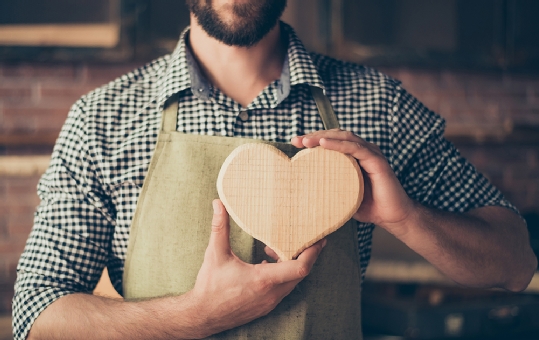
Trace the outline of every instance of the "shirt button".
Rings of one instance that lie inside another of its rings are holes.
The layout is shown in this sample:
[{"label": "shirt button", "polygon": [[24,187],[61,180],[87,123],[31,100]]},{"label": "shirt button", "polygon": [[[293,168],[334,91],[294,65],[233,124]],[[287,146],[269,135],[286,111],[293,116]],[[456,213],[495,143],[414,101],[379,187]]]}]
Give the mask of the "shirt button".
[{"label": "shirt button", "polygon": [[243,122],[244,120],[244,122],[248,120],[249,116],[247,112],[245,110],[243,113],[242,111],[239,115],[239,117]]}]

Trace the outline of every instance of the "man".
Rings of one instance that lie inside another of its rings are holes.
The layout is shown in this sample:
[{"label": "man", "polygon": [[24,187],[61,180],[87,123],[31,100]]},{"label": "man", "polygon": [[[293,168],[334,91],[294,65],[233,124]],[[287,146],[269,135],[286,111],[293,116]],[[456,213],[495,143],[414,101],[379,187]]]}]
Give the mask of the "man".
[{"label": "man", "polygon": [[[232,254],[228,240],[228,216],[220,201],[214,201],[213,226],[206,254],[193,289],[183,295],[136,301],[117,301],[90,295],[104,266],[108,266],[113,284],[121,291],[121,281],[131,221],[157,138],[162,108],[171,96],[179,95],[177,130],[189,134],[249,137],[293,144],[298,147],[321,147],[349,154],[358,160],[366,179],[366,198],[357,213],[361,268],[364,273],[369,257],[372,225],[383,227],[460,284],[476,287],[498,287],[513,291],[523,290],[531,280],[537,261],[531,250],[525,226],[513,207],[443,139],[443,120],[406,93],[397,82],[373,70],[306,53],[290,28],[277,21],[286,5],[284,0],[239,1],[227,0],[216,1],[190,0],[191,29],[183,34],[175,52],[125,76],[82,98],[74,105],[59,138],[50,167],[38,187],[42,201],[38,209],[33,230],[19,264],[14,305],[14,331],[16,339],[76,339],[80,338],[175,339],[201,338],[243,325],[271,312],[312,269],[326,241],[305,250],[295,261],[248,265]],[[324,89],[333,105],[343,130],[322,131],[322,124],[308,90],[312,86]]]}]

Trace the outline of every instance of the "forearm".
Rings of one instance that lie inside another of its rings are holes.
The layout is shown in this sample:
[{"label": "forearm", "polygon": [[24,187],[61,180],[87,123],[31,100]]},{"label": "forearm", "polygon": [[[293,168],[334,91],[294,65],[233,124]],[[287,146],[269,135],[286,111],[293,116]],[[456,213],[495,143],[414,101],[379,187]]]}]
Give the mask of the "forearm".
[{"label": "forearm", "polygon": [[87,294],[74,294],[62,297],[46,308],[36,320],[27,339],[170,339],[191,339],[204,337],[210,334],[203,334],[204,326],[202,320],[198,318],[196,304],[190,294],[188,293],[181,296],[169,297],[137,302],[129,302],[109,299]]},{"label": "forearm", "polygon": [[416,204],[416,208],[407,220],[400,225],[387,226],[387,229],[400,239],[412,249],[421,255],[449,277],[461,284],[476,287],[497,287],[515,291],[526,289],[537,266],[537,261],[529,245],[529,240],[526,226],[518,216],[507,209],[499,207],[487,207],[476,209],[468,213],[461,214],[448,212],[432,209]]},{"label": "forearm", "polygon": [[[516,214],[502,207],[485,207],[476,209],[464,214],[453,213],[430,209],[420,205],[411,199],[380,148],[348,131],[336,130],[320,131],[293,138],[291,143],[297,147],[321,147],[351,155],[358,160],[365,176],[365,194],[363,202],[354,216],[358,221],[373,223],[387,230],[429,261],[451,278],[461,284],[478,287],[499,287],[514,291],[524,290],[529,283],[537,266],[537,260],[530,246],[528,233],[525,225]],[[441,202],[447,203],[448,208],[457,207],[451,200],[457,199],[470,204],[501,200],[501,194],[496,192],[476,171],[473,167],[460,158],[457,151],[441,137],[442,130],[435,128],[433,138],[425,144],[420,163],[426,163],[426,159],[435,158],[431,163],[436,165],[436,174],[440,170],[439,165],[447,166],[438,179],[446,184],[478,183],[477,187],[472,188],[467,185],[460,185],[459,192],[445,191],[441,193]],[[489,191],[491,196],[469,201],[466,194],[484,193]],[[435,186],[430,180],[423,183],[431,193]],[[420,174],[426,172],[426,165],[422,164],[417,170]],[[410,183],[415,190],[423,182]],[[455,183],[452,177],[465,176]],[[404,127],[408,129],[411,125],[407,122]],[[418,172],[411,179],[419,177]]]},{"label": "forearm", "polygon": [[[325,244],[324,240],[320,241],[303,251],[296,260],[277,263],[264,262],[257,264],[245,263],[235,255],[230,247],[230,227],[228,214],[225,208],[219,200],[213,200],[214,212],[209,243],[193,289],[183,295],[158,298],[152,300],[127,302],[83,294],[74,294],[61,297],[46,308],[36,320],[27,339],[193,339],[202,338],[243,325],[267,314],[308,275]],[[23,308],[30,308],[28,297],[18,303]]]}]

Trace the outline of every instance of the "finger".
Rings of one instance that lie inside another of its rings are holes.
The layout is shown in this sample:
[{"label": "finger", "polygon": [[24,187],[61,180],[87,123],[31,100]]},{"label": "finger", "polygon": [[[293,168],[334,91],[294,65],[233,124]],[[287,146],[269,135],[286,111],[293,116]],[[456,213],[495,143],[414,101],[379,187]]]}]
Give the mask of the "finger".
[{"label": "finger", "polygon": [[297,261],[301,261],[305,262],[312,267],[316,261],[323,248],[325,247],[327,243],[327,238],[326,240],[325,238],[318,241],[314,244],[311,246],[307,248],[297,257]]},{"label": "finger", "polygon": [[267,246],[265,246],[264,250],[267,255],[271,258],[276,261],[279,261],[279,257],[275,252],[274,250]]},{"label": "finger", "polygon": [[291,139],[291,144],[295,146],[297,148],[303,148],[305,147],[302,142],[304,136],[296,136]]},{"label": "finger", "polygon": [[229,216],[224,206],[220,200],[216,199],[212,203],[214,211],[212,222],[212,231],[210,237],[209,244],[206,252],[207,256],[209,253],[217,255],[217,256],[230,255],[231,251],[229,237],[230,228],[229,221]]},{"label": "finger", "polygon": [[320,145],[320,139],[325,138],[330,139],[341,140],[345,140],[354,142],[359,143],[367,143],[363,139],[351,132],[337,129],[328,130],[318,131],[311,134],[307,135],[302,138],[302,144],[306,147],[312,148]]},{"label": "finger", "polygon": [[327,241],[323,239],[312,246],[306,249],[298,256],[297,260],[286,261],[267,265],[262,273],[267,279],[276,284],[282,284],[303,279],[309,274],[320,253],[325,245]]},{"label": "finger", "polygon": [[326,149],[332,150],[351,155],[359,161],[361,167],[366,173],[371,174],[386,172],[390,170],[388,163],[381,151],[376,147],[367,142],[366,144],[339,140],[322,138],[320,141],[321,146]]}]

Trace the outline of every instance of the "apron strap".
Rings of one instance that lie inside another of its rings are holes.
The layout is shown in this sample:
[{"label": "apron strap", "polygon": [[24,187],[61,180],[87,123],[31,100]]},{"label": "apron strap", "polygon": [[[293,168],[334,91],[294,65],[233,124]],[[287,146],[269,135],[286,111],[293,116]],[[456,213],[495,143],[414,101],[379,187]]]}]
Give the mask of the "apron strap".
[{"label": "apron strap", "polygon": [[340,128],[340,126],[337,118],[330,102],[326,95],[324,93],[323,89],[314,86],[310,86],[310,89],[315,101],[325,129],[327,130],[332,129],[336,129]]},{"label": "apron strap", "polygon": [[179,94],[174,94],[165,102],[161,120],[161,132],[173,132],[177,130],[177,121],[179,102],[178,104]]},{"label": "apron strap", "polygon": [[[341,128],[340,127],[339,123],[331,104],[329,100],[320,87],[310,86],[310,89],[315,101],[324,126],[325,130]],[[168,99],[165,103],[162,116],[161,131],[166,132],[171,132],[176,131],[177,127],[178,103],[178,94],[175,94]]]}]

